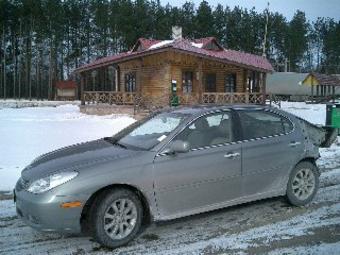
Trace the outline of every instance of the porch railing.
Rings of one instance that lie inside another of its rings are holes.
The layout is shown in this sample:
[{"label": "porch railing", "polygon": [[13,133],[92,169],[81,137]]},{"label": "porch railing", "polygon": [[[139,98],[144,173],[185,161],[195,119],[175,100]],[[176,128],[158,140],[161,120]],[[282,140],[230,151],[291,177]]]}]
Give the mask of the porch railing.
[{"label": "porch railing", "polygon": [[[141,95],[137,93],[133,92],[124,92],[102,91],[84,91],[83,98],[85,104],[98,104],[102,103],[118,105],[132,105],[140,107],[149,109],[154,108],[158,108],[169,104],[169,95],[165,95],[164,97],[152,98],[151,96]],[[201,100],[197,97],[184,95],[179,97],[180,104],[185,105],[191,105],[200,103],[207,104],[230,104],[234,103],[245,104],[261,104],[264,102],[262,93],[224,93],[206,92],[202,94]]]},{"label": "porch railing", "polygon": [[137,93],[131,92],[123,92],[103,91],[84,91],[84,100],[85,104],[92,104],[103,103],[121,105],[131,105],[135,104],[138,99],[137,97]]},{"label": "porch railing", "polygon": [[210,92],[206,92],[202,94],[202,103],[205,104],[230,104],[234,103],[247,104],[261,104],[264,102],[263,95],[262,93],[220,93]]}]

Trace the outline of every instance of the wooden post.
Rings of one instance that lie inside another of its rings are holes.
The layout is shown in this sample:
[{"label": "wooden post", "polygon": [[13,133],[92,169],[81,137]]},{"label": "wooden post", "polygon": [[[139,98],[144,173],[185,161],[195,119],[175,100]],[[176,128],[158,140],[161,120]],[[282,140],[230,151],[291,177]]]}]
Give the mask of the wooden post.
[{"label": "wooden post", "polygon": [[311,85],[311,99],[313,103],[314,91],[314,87],[315,86]]},{"label": "wooden post", "polygon": [[199,98],[199,102],[202,103],[202,97],[204,92],[203,83],[203,73],[202,68],[203,70],[202,63],[202,59],[199,60],[198,73],[198,82]]},{"label": "wooden post", "polygon": [[[241,92],[248,92],[247,79],[247,71],[245,68],[243,71],[243,91]],[[236,92],[238,92],[237,90]]]},{"label": "wooden post", "polygon": [[262,79],[263,77],[262,86],[262,104],[266,104],[266,75],[268,74],[264,73],[263,72]]},{"label": "wooden post", "polygon": [[80,81],[81,82],[80,85],[80,93],[81,101],[81,105],[85,105],[85,100],[84,91],[85,75],[86,74],[80,73],[81,78]]}]

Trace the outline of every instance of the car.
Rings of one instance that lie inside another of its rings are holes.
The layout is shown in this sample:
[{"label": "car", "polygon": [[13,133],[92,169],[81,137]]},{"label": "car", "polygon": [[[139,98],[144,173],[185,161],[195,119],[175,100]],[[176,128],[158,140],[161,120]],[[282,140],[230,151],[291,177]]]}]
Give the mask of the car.
[{"label": "car", "polygon": [[310,202],[316,194],[319,184],[319,171],[315,162],[319,156],[319,147],[308,136],[300,119],[289,113],[267,106],[227,105],[229,106],[212,106],[178,107],[161,111],[131,125],[114,136],[67,147],[40,156],[23,170],[14,190],[17,213],[22,220],[34,228],[44,231],[71,233],[89,233],[102,245],[113,248],[126,244],[141,232],[142,227],[154,221],[170,220],[265,198],[285,196],[292,205],[302,206]]}]

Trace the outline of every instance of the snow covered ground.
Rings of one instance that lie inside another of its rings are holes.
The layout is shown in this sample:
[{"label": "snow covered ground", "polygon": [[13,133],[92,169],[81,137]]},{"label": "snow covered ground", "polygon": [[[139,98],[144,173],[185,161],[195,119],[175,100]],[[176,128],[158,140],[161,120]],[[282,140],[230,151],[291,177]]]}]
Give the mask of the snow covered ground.
[{"label": "snow covered ground", "polygon": [[[28,227],[16,217],[14,204],[9,200],[0,201],[0,254],[147,254],[307,254],[325,254],[336,255],[340,254],[340,138],[330,148],[320,149],[321,157],[317,162],[321,170],[320,189],[313,203],[305,207],[290,207],[283,198],[269,199],[224,209],[178,220],[150,225],[143,234],[127,246],[112,251],[102,247],[88,237],[68,236],[40,233]],[[106,116],[102,117],[88,116],[79,113],[76,106],[67,105],[54,108],[40,108],[4,109],[0,110],[0,131],[6,144],[0,143],[1,158],[0,163],[0,186],[4,183],[3,179],[8,177],[6,183],[19,176],[20,169],[37,155],[52,149],[77,142],[89,140],[112,134],[135,120],[127,117]],[[301,103],[290,103],[282,102],[282,108],[316,124],[324,124],[325,116],[325,105],[312,105]]]},{"label": "snow covered ground", "polygon": [[58,101],[38,100],[28,100],[24,99],[20,100],[10,99],[3,100],[4,99],[0,100],[0,109],[5,108],[15,108],[34,107],[55,107],[57,106],[70,104],[75,105],[80,105],[80,101]]},{"label": "snow covered ground", "polygon": [[0,132],[1,136],[0,143],[0,190],[12,190],[16,181],[20,176],[21,170],[39,155],[64,146],[112,135],[136,120],[126,116],[115,116],[111,115],[105,116],[96,116],[86,115],[79,112],[79,107],[75,105],[64,105],[55,107],[30,107],[14,109],[15,108],[6,108],[0,109]]}]

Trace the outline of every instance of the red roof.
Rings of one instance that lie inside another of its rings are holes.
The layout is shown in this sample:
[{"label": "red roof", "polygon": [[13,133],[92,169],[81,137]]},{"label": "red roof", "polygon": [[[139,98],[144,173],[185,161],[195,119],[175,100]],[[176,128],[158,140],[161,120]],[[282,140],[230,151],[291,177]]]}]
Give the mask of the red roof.
[{"label": "red roof", "polygon": [[77,88],[77,85],[75,81],[69,80],[67,81],[57,81],[55,86],[57,87],[55,88],[62,89],[72,89]]},{"label": "red roof", "polygon": [[[257,55],[234,50],[224,49],[217,41],[214,37],[203,38],[195,39],[191,41],[187,39],[182,39],[163,41],[141,38],[137,42],[131,51],[126,52],[111,56],[99,59],[76,69],[76,72],[80,72],[98,67],[100,66],[117,63],[129,60],[142,55],[148,55],[153,54],[170,49],[196,55],[207,58],[252,69],[260,70],[266,72],[272,72],[273,68],[269,61],[265,57]],[[205,49],[205,46],[211,42],[214,42],[221,50],[213,50]],[[138,45],[142,44],[142,50],[138,51]]]}]

